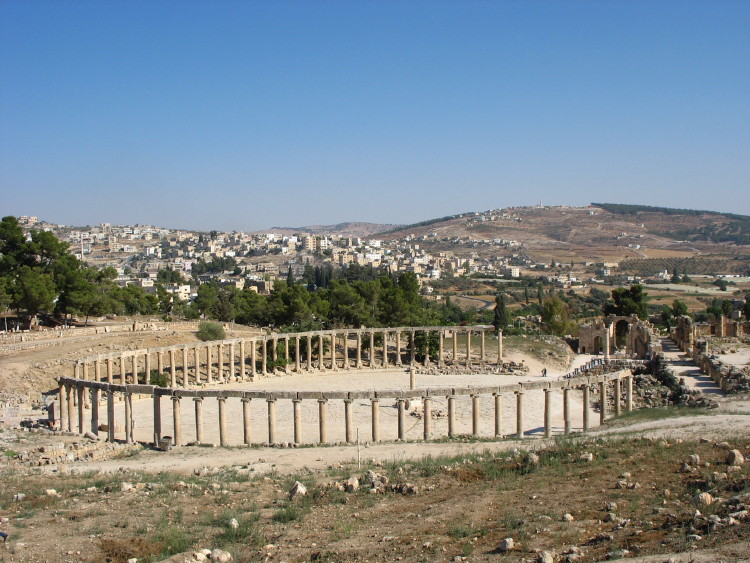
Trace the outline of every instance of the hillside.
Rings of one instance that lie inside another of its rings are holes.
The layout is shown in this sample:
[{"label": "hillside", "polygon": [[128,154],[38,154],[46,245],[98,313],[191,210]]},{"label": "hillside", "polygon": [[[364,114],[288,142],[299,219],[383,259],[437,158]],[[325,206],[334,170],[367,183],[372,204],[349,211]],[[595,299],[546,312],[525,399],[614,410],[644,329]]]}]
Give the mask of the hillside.
[{"label": "hillside", "polygon": [[399,228],[399,225],[381,224],[362,222],[345,222],[333,225],[312,225],[300,227],[277,227],[257,232],[260,233],[279,233],[289,235],[301,233],[301,234],[320,235],[334,235],[360,237],[371,236],[389,229]]},{"label": "hillside", "polygon": [[519,254],[535,261],[578,262],[620,262],[630,259],[678,258],[682,259],[714,257],[721,260],[729,272],[746,270],[750,253],[747,236],[750,231],[750,217],[712,212],[604,204],[593,204],[587,207],[518,207],[467,213],[418,223],[382,233],[385,240],[409,238],[430,252],[453,251],[460,255],[498,256]]}]

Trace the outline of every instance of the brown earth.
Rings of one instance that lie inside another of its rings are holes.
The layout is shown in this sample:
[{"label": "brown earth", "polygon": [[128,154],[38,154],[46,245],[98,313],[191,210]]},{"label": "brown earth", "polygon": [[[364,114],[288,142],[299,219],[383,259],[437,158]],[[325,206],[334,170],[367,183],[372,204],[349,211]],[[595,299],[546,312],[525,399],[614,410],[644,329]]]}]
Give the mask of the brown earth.
[{"label": "brown earth", "polygon": [[[550,551],[558,562],[567,559],[566,551],[580,550],[579,562],[631,556],[640,561],[655,554],[660,562],[674,553],[677,561],[750,561],[750,521],[739,506],[750,508],[750,462],[731,473],[727,465],[728,450],[735,447],[750,458],[750,397],[721,398],[719,411],[658,410],[636,411],[569,440],[475,440],[465,437],[450,441],[375,444],[359,449],[355,446],[284,448],[176,448],[168,452],[121,446],[113,459],[33,468],[16,459],[24,450],[32,455],[41,445],[81,442],[79,437],[26,432],[0,427],[0,479],[0,516],[9,519],[0,528],[11,536],[0,546],[0,561],[127,561],[154,561],[200,548],[224,548],[234,555],[234,561],[534,561],[542,551]],[[50,377],[39,364],[61,358],[67,360],[101,347],[165,345],[188,335],[167,333],[75,341],[66,346],[20,350],[3,358],[3,367],[13,364],[39,378]],[[372,493],[363,482],[358,491],[346,492],[340,484],[354,475],[362,480],[368,468],[389,478],[382,492]],[[700,375],[674,352],[675,367],[692,387],[704,386]],[[292,501],[286,495],[295,479],[306,484],[309,495]],[[695,507],[694,496],[706,491],[720,500],[708,506]],[[515,548],[501,554],[500,543],[510,536]],[[535,450],[540,461],[527,458],[526,450]],[[236,530],[229,526],[232,517],[238,521]]]}]

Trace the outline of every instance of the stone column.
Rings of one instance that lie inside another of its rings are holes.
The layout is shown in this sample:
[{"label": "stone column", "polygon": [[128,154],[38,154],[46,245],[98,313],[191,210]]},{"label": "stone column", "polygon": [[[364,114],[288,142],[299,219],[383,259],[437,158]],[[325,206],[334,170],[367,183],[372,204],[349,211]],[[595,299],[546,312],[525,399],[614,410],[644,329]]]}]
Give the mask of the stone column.
[{"label": "stone column", "polygon": [[318,338],[318,344],[319,370],[322,371],[325,369],[324,356],[324,342],[323,335],[319,333]]},{"label": "stone column", "polygon": [[301,436],[301,399],[293,399],[293,406],[294,428],[294,444],[300,444],[302,439]]},{"label": "stone column", "polygon": [[108,389],[107,392],[107,411],[108,431],[108,435],[107,439],[110,443],[115,441],[115,413],[114,394],[112,390]]},{"label": "stone column", "polygon": [[486,358],[486,339],[485,332],[483,329],[481,332],[480,360],[480,364],[484,365]]},{"label": "stone column", "polygon": [[347,443],[352,443],[353,441],[352,406],[352,399],[344,399],[345,421],[345,439]]},{"label": "stone column", "polygon": [[169,350],[170,372],[170,384],[173,389],[177,386],[176,377],[175,350],[171,349]]},{"label": "stone column", "polygon": [[412,330],[410,333],[410,364],[412,367],[415,363],[416,357],[416,331]]},{"label": "stone column", "polygon": [[[113,358],[109,357],[106,360],[106,362],[107,382],[110,384],[114,383],[113,378],[113,362],[114,364]],[[148,359],[148,354],[147,357]]]},{"label": "stone column", "polygon": [[296,334],[295,339],[295,370],[297,373],[301,372],[301,359],[300,355],[301,353],[300,340],[300,336]]},{"label": "stone column", "polygon": [[439,341],[438,362],[438,366],[443,368],[444,364],[444,344],[445,336],[444,332],[441,328],[439,331]]},{"label": "stone column", "polygon": [[571,432],[570,399],[570,389],[566,387],[563,390],[564,431],[565,434],[569,434]]},{"label": "stone column", "polygon": [[125,355],[121,353],[120,358],[120,365],[119,376],[120,384],[126,384],[126,362]]},{"label": "stone column", "polygon": [[312,336],[308,334],[307,339],[307,370],[308,372],[312,371]]},{"label": "stone column", "polygon": [[229,368],[229,374],[228,381],[233,379],[236,375],[236,361],[235,357],[236,353],[236,347],[234,342],[229,343],[229,362],[228,360]]},{"label": "stone column", "polygon": [[523,399],[524,391],[517,391],[515,392],[517,399],[517,407],[516,411],[517,417],[517,438],[524,438],[523,422]]},{"label": "stone column", "polygon": [[250,445],[252,436],[251,435],[251,420],[250,405],[251,399],[246,397],[241,399],[242,403],[243,417],[243,440],[245,445]]},{"label": "stone column", "polygon": [[385,331],[381,334],[383,334],[383,358],[382,365],[384,368],[388,366],[388,333],[389,332]]},{"label": "stone column", "polygon": [[58,383],[58,398],[59,408],[56,414],[56,417],[59,422],[59,431],[68,431],[66,417],[67,409],[66,390],[66,386],[62,383]]},{"label": "stone column", "polygon": [[349,333],[345,331],[342,335],[343,341],[343,366],[346,371],[351,369],[349,358]]},{"label": "stone column", "polygon": [[74,432],[74,424],[73,420],[74,416],[74,405],[72,392],[74,388],[70,385],[66,385],[66,394],[67,416],[67,428],[69,432]]},{"label": "stone column", "polygon": [[584,385],[583,388],[583,430],[585,431],[589,430],[590,426],[590,415],[589,411],[590,397],[590,388],[588,385]]},{"label": "stone column", "polygon": [[181,414],[180,406],[181,396],[171,396],[172,403],[173,419],[174,436],[173,437],[175,446],[181,446],[183,442],[182,441]]},{"label": "stone column", "polygon": [[454,365],[458,365],[458,342],[457,344],[458,336],[458,330],[454,327],[453,334],[453,340],[452,344],[453,352],[453,361]]},{"label": "stone column", "polygon": [[630,375],[626,377],[626,412],[632,412],[633,408],[633,377],[634,376]]},{"label": "stone column", "polygon": [[331,368],[334,372],[338,370],[336,355],[336,336],[335,332],[330,335],[331,347]]},{"label": "stone column", "polygon": [[371,398],[371,416],[372,426],[371,430],[372,434],[372,441],[378,443],[380,434],[379,421],[380,420],[379,413],[379,399],[375,398]]},{"label": "stone column", "polygon": [[218,406],[219,422],[220,445],[224,447],[228,445],[227,440],[227,432],[226,409],[226,397],[217,397]]},{"label": "stone column", "polygon": [[374,331],[370,331],[369,336],[369,367],[372,368],[375,366],[374,359],[375,361],[375,350],[374,335],[375,337]]},{"label": "stone column", "polygon": [[212,356],[211,345],[210,343],[206,346],[207,366],[207,383],[209,384],[213,383],[213,361]]},{"label": "stone column", "polygon": [[253,379],[257,374],[257,340],[251,340],[251,359],[250,374]]},{"label": "stone column", "polygon": [[361,353],[362,341],[362,335],[361,330],[358,330],[356,334],[356,344],[357,348],[356,353],[356,365],[357,369],[362,369],[362,357]]},{"label": "stone column", "polygon": [[621,416],[621,379],[614,379],[614,401],[615,403],[614,408],[614,412],[615,416]]},{"label": "stone column", "polygon": [[164,373],[164,363],[163,352],[158,350],[157,355],[157,370],[160,376]]},{"label": "stone column", "polygon": [[605,325],[604,351],[604,360],[608,360],[610,356],[610,335],[609,333],[610,329],[609,325]]},{"label": "stone column", "polygon": [[471,395],[472,403],[472,435],[476,437],[479,436],[479,395],[473,394],[475,395]]},{"label": "stone column", "polygon": [[395,363],[396,366],[401,366],[402,364],[401,336],[401,332],[400,330],[395,333],[396,350]]},{"label": "stone column", "polygon": [[494,401],[494,412],[495,416],[494,425],[495,437],[502,437],[503,433],[502,424],[502,395],[498,393],[493,393]]},{"label": "stone column", "polygon": [[606,382],[602,381],[599,385],[600,389],[600,424],[602,424],[606,421],[607,415],[607,387]]},{"label": "stone column", "polygon": [[423,437],[425,441],[429,440],[431,435],[431,399],[428,395],[423,398]]},{"label": "stone column", "polygon": [[327,433],[327,399],[318,399],[319,407],[319,443],[324,444],[328,442]]},{"label": "stone column", "polygon": [[448,405],[448,437],[451,438],[455,436],[455,396],[452,395],[447,397]]},{"label": "stone column", "polygon": [[194,380],[195,384],[199,384],[201,380],[200,371],[200,351],[197,346],[193,349],[194,355],[194,370],[195,372],[194,376]]},{"label": "stone column", "polygon": [[498,330],[498,366],[502,365],[503,359],[503,334],[502,330]]},{"label": "stone column", "polygon": [[543,389],[544,393],[544,434],[545,438],[549,438],[551,435],[551,411],[552,407],[551,402],[551,389],[547,388],[548,389]]},{"label": "stone column", "polygon": [[466,366],[470,366],[471,364],[471,331],[470,329],[466,331],[467,341],[466,362]]},{"label": "stone column", "polygon": [[101,381],[101,362],[98,358],[95,362],[94,367],[95,379],[96,383]]},{"label": "stone column", "polygon": [[262,356],[261,360],[262,366],[262,375],[268,375],[267,348],[267,340],[264,338],[261,345],[261,352]]},{"label": "stone column", "polygon": [[274,337],[272,340],[271,345],[272,345],[271,356],[274,363],[274,367],[273,370],[275,373],[276,369],[276,363],[278,359],[278,339]]},{"label": "stone column", "polygon": [[203,397],[196,397],[192,400],[194,401],[195,413],[196,441],[196,443],[201,444],[203,443],[203,416],[202,409]]},{"label": "stone column", "polygon": [[84,396],[85,392],[85,388],[80,385],[77,389],[78,405],[78,424],[79,434],[83,434],[85,432],[84,427],[84,407],[85,401]]},{"label": "stone column", "polygon": [[240,354],[239,361],[239,375],[240,379],[244,381],[246,377],[246,348],[245,339],[240,340],[239,353]]},{"label": "stone column", "polygon": [[91,432],[98,436],[99,418],[99,410],[100,394],[100,390],[96,388],[92,388],[91,393],[92,393],[91,412]]},{"label": "stone column", "polygon": [[150,384],[152,367],[151,360],[151,353],[146,349],[144,356],[144,365],[145,379],[144,384]]},{"label": "stone column", "polygon": [[405,440],[405,400],[400,398],[397,400],[398,414],[398,438],[401,442]]},{"label": "stone column", "polygon": [[125,436],[125,440],[126,444],[133,444],[133,427],[132,394],[127,392],[124,395],[124,403],[125,411],[124,416]]},{"label": "stone column", "polygon": [[[138,353],[136,350],[131,358],[132,366],[132,384],[140,384],[139,378],[138,365]],[[148,378],[147,376],[144,384],[148,384]]]},{"label": "stone column", "polygon": [[187,387],[189,384],[189,366],[188,351],[187,347],[182,347],[182,363],[183,383],[183,387]]},{"label": "stone column", "polygon": [[224,345],[220,342],[217,346],[217,367],[216,371],[217,377],[217,382],[221,383],[225,380],[224,371]]},{"label": "stone column", "polygon": [[290,356],[289,347],[289,336],[286,336],[284,339],[285,362],[284,372],[287,374],[289,373]]},{"label": "stone column", "polygon": [[154,392],[153,397],[153,421],[154,443],[154,447],[158,447],[160,439],[162,434],[161,423],[161,403],[160,401],[161,397],[158,393]]},{"label": "stone column", "polygon": [[269,445],[272,445],[276,443],[276,399],[271,397],[266,399],[268,407],[268,437]]}]

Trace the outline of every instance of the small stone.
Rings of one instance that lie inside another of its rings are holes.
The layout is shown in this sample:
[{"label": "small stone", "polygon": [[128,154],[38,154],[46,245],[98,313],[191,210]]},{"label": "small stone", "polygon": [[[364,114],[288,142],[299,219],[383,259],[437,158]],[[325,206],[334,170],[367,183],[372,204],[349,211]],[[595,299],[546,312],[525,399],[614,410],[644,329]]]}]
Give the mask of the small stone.
[{"label": "small stone", "polygon": [[122,493],[123,492],[127,492],[133,490],[134,488],[133,484],[128,482],[122,482],[120,488]]},{"label": "small stone", "polygon": [[505,538],[505,539],[501,541],[499,546],[498,549],[500,552],[506,552],[512,550],[514,547],[514,542],[513,538]]},{"label": "small stone", "polygon": [[228,524],[231,529],[235,530],[239,528],[239,524],[236,518],[232,518],[229,522],[229,524]]},{"label": "small stone", "polygon": [[689,458],[689,463],[695,466],[699,465],[700,463],[700,456],[697,454],[692,454]]},{"label": "small stone", "polygon": [[291,488],[288,494],[290,499],[293,499],[299,496],[305,496],[307,493],[307,489],[300,481],[295,481],[294,485]]},{"label": "small stone", "polygon": [[738,449],[734,449],[729,452],[727,459],[727,464],[730,466],[739,466],[744,465],[745,459],[742,453]]},{"label": "small stone", "polygon": [[562,518],[562,520],[566,522],[570,522],[574,521],[574,517],[569,513],[565,513]]},{"label": "small stone", "polygon": [[45,491],[45,495],[51,497],[55,497],[59,496],[59,495],[55,489],[46,489]]},{"label": "small stone", "polygon": [[551,552],[547,551],[543,551],[538,554],[536,559],[537,563],[554,563],[554,556]]},{"label": "small stone", "polygon": [[136,558],[129,558],[127,561],[127,563],[138,563],[138,559]]},{"label": "small stone", "polygon": [[582,453],[579,457],[579,461],[584,462],[593,462],[594,456],[592,453],[585,452],[587,453]]},{"label": "small stone", "polygon": [[614,512],[618,507],[616,502],[608,502],[605,507],[605,511],[606,510],[609,512]]},{"label": "small stone", "polygon": [[714,500],[711,494],[703,492],[697,495],[693,498],[694,504],[698,506],[708,506],[712,504]]},{"label": "small stone", "polygon": [[538,455],[532,452],[529,452],[526,457],[526,464],[531,466],[535,466],[539,465],[540,459]]},{"label": "small stone", "polygon": [[352,476],[345,482],[344,487],[347,492],[352,493],[358,490],[360,485],[359,480],[357,477]]},{"label": "small stone", "polygon": [[211,561],[214,561],[218,563],[230,563],[233,559],[232,555],[228,552],[220,549],[215,549],[211,551],[210,557]]}]

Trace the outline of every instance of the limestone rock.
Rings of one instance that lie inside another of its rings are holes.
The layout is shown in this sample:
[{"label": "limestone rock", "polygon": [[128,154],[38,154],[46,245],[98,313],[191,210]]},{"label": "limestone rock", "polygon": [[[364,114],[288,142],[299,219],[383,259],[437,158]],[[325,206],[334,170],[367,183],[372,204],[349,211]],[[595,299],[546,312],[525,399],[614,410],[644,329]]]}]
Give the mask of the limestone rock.
[{"label": "limestone rock", "polygon": [[219,563],[230,563],[233,559],[232,555],[228,552],[220,549],[215,549],[211,551],[210,560]]},{"label": "limestone rock", "polygon": [[239,524],[236,518],[232,518],[229,522],[228,524],[231,529],[235,530],[239,528]]},{"label": "limestone rock", "polygon": [[504,538],[506,539],[502,540],[498,548],[499,551],[504,553],[513,549],[514,549],[514,542],[513,538]]},{"label": "limestone rock", "polygon": [[554,563],[554,556],[551,552],[547,551],[543,551],[538,554],[536,559],[537,563]]},{"label": "limestone rock", "polygon": [[711,494],[704,492],[699,494],[694,497],[693,501],[695,505],[700,506],[708,506],[712,504],[714,500]]},{"label": "limestone rock", "polygon": [[540,459],[538,455],[532,452],[529,452],[526,457],[526,464],[530,466],[535,466],[539,465],[540,461]]},{"label": "limestone rock", "polygon": [[563,521],[566,522],[570,522],[574,521],[574,517],[569,513],[565,513],[562,518]]},{"label": "limestone rock", "polygon": [[120,488],[121,492],[127,492],[133,490],[134,488],[133,484],[128,482],[122,482]]},{"label": "limestone rock", "polygon": [[589,462],[587,463],[593,462],[594,458],[594,454],[587,452],[583,452],[579,457],[579,461],[584,462]]},{"label": "limestone rock", "polygon": [[344,485],[346,492],[352,493],[357,491],[360,485],[359,480],[357,477],[352,476],[346,481]]},{"label": "limestone rock", "polygon": [[307,489],[300,481],[295,481],[294,485],[291,488],[288,494],[290,499],[293,499],[297,497],[305,496],[307,493]]},{"label": "limestone rock", "polygon": [[689,463],[695,466],[699,465],[700,463],[700,456],[697,454],[692,454],[689,458]]},{"label": "limestone rock", "polygon": [[731,466],[740,466],[746,461],[743,455],[738,449],[734,449],[729,452],[727,459],[727,464]]}]

